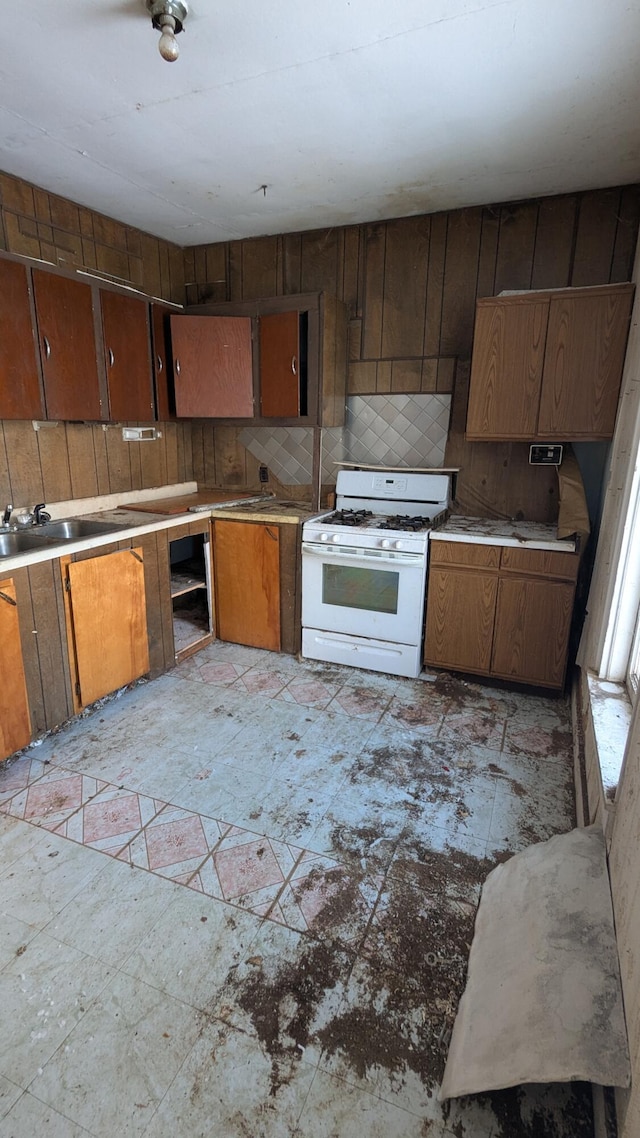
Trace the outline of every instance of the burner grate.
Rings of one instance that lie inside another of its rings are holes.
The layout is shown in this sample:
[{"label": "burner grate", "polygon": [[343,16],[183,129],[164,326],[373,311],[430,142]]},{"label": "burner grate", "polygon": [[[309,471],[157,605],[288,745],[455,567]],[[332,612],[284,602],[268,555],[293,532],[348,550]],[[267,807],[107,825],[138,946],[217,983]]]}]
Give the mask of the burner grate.
[{"label": "burner grate", "polygon": [[386,530],[413,532],[418,532],[423,530],[432,526],[432,520],[428,517],[422,516],[400,515],[395,515],[387,518],[384,522],[380,523],[378,528]]},{"label": "burner grate", "polygon": [[367,524],[368,519],[374,515],[371,510],[353,510],[347,509],[345,510],[339,510],[329,516],[325,521],[332,524],[352,527],[356,527]]}]

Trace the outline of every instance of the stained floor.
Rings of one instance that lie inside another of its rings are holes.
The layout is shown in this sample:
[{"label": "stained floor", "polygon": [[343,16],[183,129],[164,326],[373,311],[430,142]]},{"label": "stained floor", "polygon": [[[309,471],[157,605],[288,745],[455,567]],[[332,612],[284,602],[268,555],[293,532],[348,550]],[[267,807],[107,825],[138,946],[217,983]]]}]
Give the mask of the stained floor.
[{"label": "stained floor", "polygon": [[574,825],[570,716],[567,701],[480,686],[440,673],[413,682],[217,642],[158,680],[140,684],[95,708],[0,768],[0,1136],[10,1138],[144,1135],[153,1138],[583,1138],[593,1135],[587,1087],[531,1087],[440,1105],[436,1096],[465,970],[481,883],[491,867],[514,852]]}]

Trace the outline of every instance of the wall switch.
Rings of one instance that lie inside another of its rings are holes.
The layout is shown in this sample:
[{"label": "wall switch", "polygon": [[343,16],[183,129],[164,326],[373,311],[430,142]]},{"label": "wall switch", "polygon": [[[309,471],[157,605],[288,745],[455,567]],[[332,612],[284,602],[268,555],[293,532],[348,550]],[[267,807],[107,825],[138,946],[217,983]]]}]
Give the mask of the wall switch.
[{"label": "wall switch", "polygon": [[529,463],[535,465],[554,465],[558,466],[561,464],[563,455],[563,448],[562,444],[533,444],[530,446]]},{"label": "wall switch", "polygon": [[268,467],[264,465],[259,465],[259,479],[261,483],[267,483],[269,480],[269,474]]}]

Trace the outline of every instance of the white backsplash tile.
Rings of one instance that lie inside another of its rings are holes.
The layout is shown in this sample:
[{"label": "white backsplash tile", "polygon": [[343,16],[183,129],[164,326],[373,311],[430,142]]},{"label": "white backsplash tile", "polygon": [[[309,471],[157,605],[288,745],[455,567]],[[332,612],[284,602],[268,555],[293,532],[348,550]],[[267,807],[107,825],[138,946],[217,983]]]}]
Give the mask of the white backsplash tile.
[{"label": "white backsplash tile", "polygon": [[[325,429],[322,434],[323,483],[335,483],[337,460],[394,466],[442,466],[450,417],[451,396],[432,394],[391,394],[384,395],[352,396],[348,398],[345,427]],[[312,478],[313,433],[310,428],[261,427],[243,429],[239,441],[285,485],[310,485]]]}]

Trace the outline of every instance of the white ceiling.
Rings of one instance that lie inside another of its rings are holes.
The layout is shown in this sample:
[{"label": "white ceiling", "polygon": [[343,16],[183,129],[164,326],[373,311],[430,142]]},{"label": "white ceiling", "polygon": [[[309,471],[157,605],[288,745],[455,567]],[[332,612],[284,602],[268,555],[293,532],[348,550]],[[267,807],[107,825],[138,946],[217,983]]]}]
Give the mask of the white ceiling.
[{"label": "white ceiling", "polygon": [[12,7],[0,64],[0,167],[43,187],[181,245],[358,222],[640,180],[640,5],[623,0],[325,0],[320,4],[289,0],[193,0],[176,64],[161,60],[143,0],[21,0]]}]

